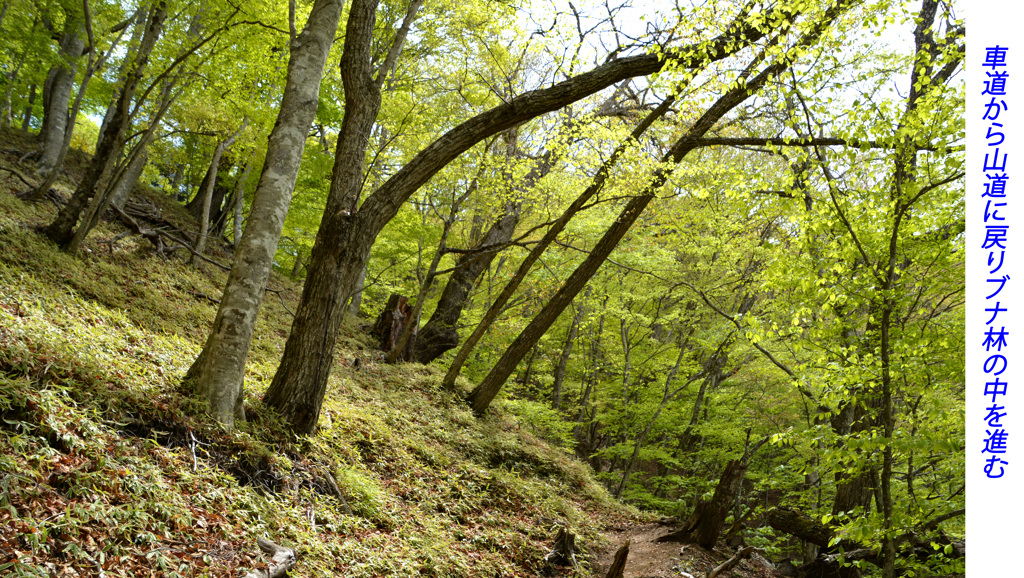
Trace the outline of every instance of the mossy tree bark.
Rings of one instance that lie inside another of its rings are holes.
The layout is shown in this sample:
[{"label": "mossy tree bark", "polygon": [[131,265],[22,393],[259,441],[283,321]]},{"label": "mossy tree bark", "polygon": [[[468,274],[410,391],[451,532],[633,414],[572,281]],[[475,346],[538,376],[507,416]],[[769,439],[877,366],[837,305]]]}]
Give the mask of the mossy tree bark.
[{"label": "mossy tree bark", "polygon": [[[367,262],[374,239],[416,190],[457,157],[480,141],[545,113],[557,110],[627,78],[648,75],[663,69],[669,58],[681,69],[697,69],[734,54],[765,36],[769,28],[749,18],[754,5],[744,6],[739,17],[729,24],[723,34],[711,40],[680,48],[668,55],[644,55],[615,59],[592,70],[547,88],[522,94],[461,124],[436,140],[417,155],[359,205],[358,187],[349,194],[341,194],[351,179],[361,180],[362,156],[348,158],[349,166],[338,167],[332,179],[332,190],[313,249],[307,278],[281,364],[265,400],[283,414],[297,433],[309,433],[314,430],[330,370],[339,328],[360,272]],[[354,110],[347,109],[338,147],[365,149],[365,137],[359,145],[344,143],[346,134],[368,135],[346,128],[346,124],[358,122]],[[794,12],[789,7],[773,8],[773,17],[788,18]],[[363,99],[357,97],[347,100],[355,104]],[[352,94],[346,79],[346,96]],[[350,38],[346,35],[346,53]]]},{"label": "mossy tree bark", "polygon": [[59,41],[59,63],[50,70],[44,83],[42,127],[40,133],[42,151],[37,167],[38,174],[46,175],[57,168],[62,146],[65,140],[65,133],[74,122],[69,113],[72,90],[79,62],[82,58],[86,44],[84,16],[74,10],[66,10],[64,29]]},{"label": "mossy tree bark", "polygon": [[167,14],[166,2],[160,2],[151,8],[145,30],[133,64],[125,77],[121,87],[115,98],[117,105],[110,121],[102,132],[93,158],[71,198],[46,230],[47,236],[65,250],[71,251],[76,225],[90,199],[96,194],[98,185],[114,164],[124,145],[126,131],[129,124],[130,106],[151,54],[161,33]]},{"label": "mossy tree bark", "polygon": [[186,380],[192,382],[195,393],[209,402],[211,414],[230,428],[236,418],[243,419],[242,398],[245,363],[257,315],[268,281],[273,258],[292,196],[309,128],[316,112],[322,75],[341,15],[343,0],[316,0],[303,30],[291,42],[286,83],[277,120],[269,137],[266,158],[255,193],[247,225],[237,246],[233,263],[211,332],[202,351],[187,373]]}]

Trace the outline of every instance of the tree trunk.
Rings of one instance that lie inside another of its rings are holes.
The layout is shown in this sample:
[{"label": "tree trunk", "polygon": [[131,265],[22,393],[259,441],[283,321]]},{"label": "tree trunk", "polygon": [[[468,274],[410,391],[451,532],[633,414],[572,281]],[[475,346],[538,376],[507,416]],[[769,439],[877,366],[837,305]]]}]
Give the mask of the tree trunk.
[{"label": "tree trunk", "polygon": [[38,174],[45,175],[56,168],[60,151],[65,139],[65,132],[76,119],[69,117],[69,106],[78,63],[82,56],[85,45],[84,24],[81,15],[68,12],[64,30],[59,43],[59,59],[62,61],[51,69],[46,80],[47,89],[44,94],[44,104],[42,128],[40,133],[42,152],[37,169]]},{"label": "tree trunk", "polygon": [[[202,208],[199,220],[199,231],[195,249],[195,253],[202,254],[205,248],[210,222],[211,205],[214,196],[213,192],[217,178],[218,168],[224,151],[232,145],[239,134],[246,128],[249,117],[245,116],[239,128],[231,135],[216,146],[210,165],[208,183],[205,190],[202,194],[203,198]],[[218,199],[218,211],[223,198],[223,192]],[[196,259],[194,254],[190,263]]]},{"label": "tree trunk", "polygon": [[324,66],[339,23],[344,0],[316,0],[303,31],[291,42],[286,84],[277,120],[269,137],[266,158],[255,193],[247,225],[236,248],[235,257],[210,335],[201,353],[189,370],[186,379],[193,382],[196,393],[209,402],[211,414],[228,427],[232,428],[235,418],[244,419],[242,405],[245,362],[259,309],[269,277],[274,255],[291,199],[309,128],[315,115]]},{"label": "tree trunk", "polygon": [[357,317],[361,314],[361,304],[367,271],[367,267],[364,266],[357,279],[355,289],[348,307],[350,314]]},{"label": "tree trunk", "polygon": [[[392,294],[383,310],[379,315],[369,334],[378,341],[381,350],[385,352],[395,351],[404,328],[409,324],[413,309],[408,304],[408,298],[402,295]],[[403,361],[411,357],[411,352],[407,351],[402,354]]]},{"label": "tree trunk", "polygon": [[504,214],[491,227],[484,236],[473,248],[472,252],[460,256],[455,267],[444,288],[434,312],[421,330],[417,342],[416,359],[419,363],[427,364],[458,345],[460,337],[456,328],[464,308],[469,303],[469,295],[476,281],[483,272],[487,270],[497,253],[497,249],[488,249],[494,247],[499,247],[511,239],[519,217],[521,206],[521,202],[512,202],[506,205]]},{"label": "tree trunk", "polygon": [[605,578],[624,578],[624,571],[629,552],[630,542],[628,539],[616,552],[612,563],[608,570]]},{"label": "tree trunk", "polygon": [[[309,433],[314,430],[330,369],[340,324],[360,271],[366,264],[374,239],[414,192],[458,156],[482,140],[531,119],[577,101],[625,79],[661,71],[666,62],[659,54],[620,58],[551,87],[522,94],[459,125],[427,146],[359,206],[358,194],[362,176],[362,160],[370,128],[356,130],[366,109],[378,107],[365,79],[357,86],[349,67],[349,44],[363,35],[346,33],[346,45],[342,68],[348,105],[338,142],[339,149],[360,154],[336,155],[332,189],[313,250],[309,272],[282,361],[265,401],[284,415],[297,433]],[[726,32],[713,40],[678,49],[674,63],[680,69],[698,68],[729,56],[763,37],[768,29],[745,17],[728,25]],[[352,13],[362,14],[364,2],[355,2]],[[369,76],[364,66],[359,76]]]},{"label": "tree trunk", "polygon": [[[211,176],[213,184],[214,197],[219,196],[223,201],[224,187],[217,182],[216,176],[229,171],[230,170],[231,162],[228,158],[221,156],[216,167],[211,163],[207,165],[207,169],[201,181],[193,198],[186,203],[184,208],[198,223],[202,216],[207,191],[211,189]],[[216,147],[211,155],[211,160],[218,155]],[[217,203],[211,200],[210,207],[218,207]]]},{"label": "tree trunk", "polygon": [[233,222],[233,243],[237,249],[239,245],[243,234],[242,229],[244,202],[244,188],[251,171],[251,162],[246,162],[242,172],[237,181],[233,194],[234,207]]},{"label": "tree trunk", "polygon": [[144,150],[133,156],[124,172],[122,178],[118,180],[114,187],[110,204],[122,211],[147,162],[148,152]]},{"label": "tree trunk", "polygon": [[[323,219],[313,247],[306,281],[280,365],[263,401],[280,413],[296,433],[314,433],[333,360],[333,348],[359,271],[366,265],[370,247],[376,235],[357,225],[374,211],[357,210],[362,178],[363,161],[370,132],[380,107],[381,93],[372,76],[372,36],[377,6],[376,0],[353,0],[346,30],[341,69],[346,98],[346,108],[338,140],[330,192]],[[340,284],[335,276],[336,271],[348,271],[352,276]]]},{"label": "tree trunk", "polygon": [[163,116],[175,99],[172,93],[175,84],[175,80],[167,80],[161,91],[161,99],[157,109],[149,120],[146,130],[139,139],[128,158],[126,167],[122,167],[121,173],[110,186],[110,203],[119,209],[123,209],[145,166],[148,156],[148,147],[155,137]]},{"label": "tree trunk", "polygon": [[706,549],[712,550],[720,535],[729,512],[739,491],[747,470],[746,464],[741,460],[730,460],[723,471],[712,498],[709,502],[699,501],[690,517],[680,530],[659,538],[659,542],[671,541],[694,542]]},{"label": "tree trunk", "polygon": [[577,563],[576,558],[575,534],[566,530],[565,527],[560,526],[557,533],[552,550],[544,556],[544,562],[557,565],[576,567]]},{"label": "tree trunk", "polygon": [[30,87],[28,99],[24,111],[21,129],[23,133],[28,133],[31,126],[31,121],[37,90],[37,85],[33,83]]},{"label": "tree trunk", "polygon": [[[75,226],[91,197],[97,193],[96,188],[117,159],[123,147],[126,129],[129,122],[130,105],[135,92],[151,53],[162,30],[163,22],[167,14],[165,1],[160,3],[152,8],[148,24],[136,56],[135,62],[116,97],[117,107],[111,121],[101,135],[95,154],[73,195],[46,230],[47,236],[62,248],[71,252]],[[103,207],[96,207],[95,214],[102,214]]]},{"label": "tree trunk", "polygon": [[552,396],[551,403],[552,409],[557,411],[561,409],[562,387],[569,358],[571,356],[574,344],[577,337],[579,326],[585,310],[580,305],[577,309],[561,352],[554,373],[554,381],[552,389]]}]

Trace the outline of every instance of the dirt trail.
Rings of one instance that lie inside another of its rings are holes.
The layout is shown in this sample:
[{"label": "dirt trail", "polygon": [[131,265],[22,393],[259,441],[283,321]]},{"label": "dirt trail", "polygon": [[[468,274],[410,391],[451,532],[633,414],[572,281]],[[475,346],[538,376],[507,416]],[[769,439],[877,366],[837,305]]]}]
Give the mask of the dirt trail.
[{"label": "dirt trail", "polygon": [[[615,552],[626,540],[630,539],[630,549],[623,578],[676,578],[689,575],[695,578],[703,578],[709,570],[720,564],[733,553],[726,548],[720,547],[713,552],[709,552],[695,545],[666,542],[658,543],[655,539],[672,531],[674,527],[656,523],[637,525],[628,525],[610,528],[604,534],[611,544],[597,555],[596,577],[603,578],[614,557]],[[757,557],[743,561],[731,574],[726,572],[725,576],[738,576],[746,578],[770,578],[777,575],[765,564],[764,558]]]}]

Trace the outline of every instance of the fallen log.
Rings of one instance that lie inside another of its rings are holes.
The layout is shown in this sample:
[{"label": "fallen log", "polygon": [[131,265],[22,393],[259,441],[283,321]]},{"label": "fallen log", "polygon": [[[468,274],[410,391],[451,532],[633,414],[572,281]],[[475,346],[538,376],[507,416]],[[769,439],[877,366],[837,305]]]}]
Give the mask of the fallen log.
[{"label": "fallen log", "polygon": [[740,563],[744,559],[755,553],[759,553],[763,554],[764,550],[751,546],[747,546],[737,551],[732,557],[710,571],[708,573],[706,578],[714,578],[728,571]]}]

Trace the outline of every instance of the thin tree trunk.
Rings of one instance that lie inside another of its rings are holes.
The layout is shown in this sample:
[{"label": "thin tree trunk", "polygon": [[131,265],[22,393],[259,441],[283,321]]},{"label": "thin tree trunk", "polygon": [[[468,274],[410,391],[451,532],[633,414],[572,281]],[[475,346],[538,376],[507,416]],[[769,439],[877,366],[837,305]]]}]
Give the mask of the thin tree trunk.
[{"label": "thin tree trunk", "polygon": [[244,202],[244,188],[250,174],[252,166],[251,162],[246,162],[241,174],[236,183],[233,195],[234,204],[233,229],[233,243],[237,249],[240,244],[243,233],[242,229]]},{"label": "thin tree trunk", "polygon": [[202,351],[187,373],[186,380],[193,382],[196,394],[209,402],[211,414],[228,427],[232,427],[236,418],[244,419],[242,384],[246,359],[258,312],[269,277],[273,258],[292,196],[309,128],[315,115],[323,70],[339,23],[343,0],[316,0],[303,31],[291,41],[286,84],[276,123],[269,137],[266,158],[256,190],[245,231],[236,247],[235,257],[210,335]]},{"label": "thin tree trunk", "polygon": [[[152,8],[148,24],[138,51],[133,68],[126,78],[116,98],[118,105],[114,115],[101,137],[94,156],[73,195],[46,230],[47,236],[65,250],[72,252],[72,242],[75,235],[74,229],[90,198],[97,193],[96,188],[112,166],[123,148],[125,131],[129,122],[130,105],[134,94],[152,51],[161,32],[164,20],[167,14],[165,2],[161,2]],[[98,207],[94,214],[101,214],[104,207]]]},{"label": "thin tree trunk", "polygon": [[71,130],[77,119],[69,116],[69,106],[78,63],[81,59],[86,43],[84,24],[81,14],[68,12],[63,34],[60,41],[59,59],[62,61],[50,70],[47,80],[48,93],[44,101],[43,126],[40,136],[42,144],[42,153],[37,166],[38,175],[46,175],[58,167],[57,163],[65,140],[65,132]]},{"label": "thin tree trunk", "polygon": [[472,350],[498,316],[537,260],[573,217],[581,210],[588,200],[601,191],[612,169],[621,157],[650,126],[668,110],[674,100],[670,97],[648,115],[616,149],[610,158],[602,165],[590,186],[584,190],[551,226],[545,234],[520,265],[516,272],[491,305],[474,331],[457,353],[443,380],[443,387],[453,390],[455,381]]},{"label": "thin tree trunk", "polygon": [[561,409],[562,387],[569,358],[570,358],[578,333],[579,326],[584,313],[584,309],[581,305],[577,309],[561,352],[554,373],[554,381],[552,389],[552,398],[551,403],[552,409],[557,411]]},{"label": "thin tree trunk", "polygon": [[[217,180],[218,169],[223,152],[232,145],[239,134],[246,129],[249,117],[245,116],[239,128],[229,137],[218,143],[211,159],[209,181],[203,194],[203,200],[202,211],[199,222],[200,227],[195,250],[196,254],[202,254],[205,248],[210,222],[210,213],[214,187]],[[194,264],[195,258],[195,253],[189,262]]]},{"label": "thin tree trunk", "polygon": [[439,263],[444,254],[448,235],[455,218],[460,202],[455,202],[452,208],[452,215],[445,222],[438,247],[432,260],[420,289],[415,306],[414,306],[394,348],[387,355],[385,361],[391,364],[395,363],[404,357],[404,352],[409,348],[410,340],[412,340],[412,356],[415,356],[415,334],[417,330],[423,305],[434,280]]},{"label": "thin tree trunk", "polygon": [[32,114],[36,96],[37,88],[37,84],[31,84],[28,99],[24,112],[21,130],[25,133],[28,133],[31,125]]}]

